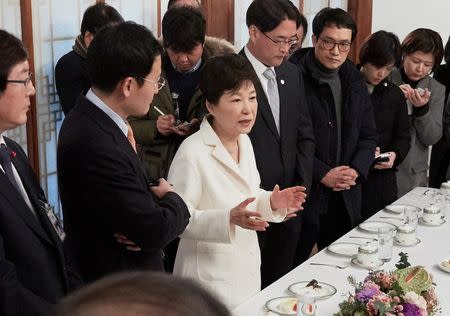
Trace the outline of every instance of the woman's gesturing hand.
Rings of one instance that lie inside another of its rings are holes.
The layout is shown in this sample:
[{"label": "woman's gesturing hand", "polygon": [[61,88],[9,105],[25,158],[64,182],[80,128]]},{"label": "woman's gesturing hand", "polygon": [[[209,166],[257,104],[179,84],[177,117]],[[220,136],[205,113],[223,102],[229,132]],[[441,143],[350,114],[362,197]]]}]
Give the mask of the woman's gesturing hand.
[{"label": "woman's gesturing hand", "polygon": [[[302,205],[305,201],[306,195],[306,188],[302,186],[296,186],[287,188],[283,190],[280,190],[279,186],[276,184],[272,192],[271,199],[271,205],[272,209],[288,208],[289,212],[288,217],[294,217],[296,212],[303,209]],[[294,216],[289,216],[291,213]]]},{"label": "woman's gesturing hand", "polygon": [[251,211],[247,209],[248,204],[249,204],[256,200],[253,196],[252,198],[248,198],[243,201],[233,208],[230,213],[230,223],[234,224],[246,229],[257,231],[264,231],[269,225],[265,220],[261,219],[261,214],[255,211]]}]

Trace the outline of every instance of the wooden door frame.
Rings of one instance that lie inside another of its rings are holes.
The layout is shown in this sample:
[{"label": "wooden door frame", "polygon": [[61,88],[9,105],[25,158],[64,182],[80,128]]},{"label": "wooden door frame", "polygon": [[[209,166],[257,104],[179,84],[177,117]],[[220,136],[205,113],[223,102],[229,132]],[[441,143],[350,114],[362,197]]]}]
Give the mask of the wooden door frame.
[{"label": "wooden door frame", "polygon": [[[26,132],[27,134],[27,146],[28,156],[31,166],[39,179],[40,176],[39,151],[38,127],[36,97],[32,96],[30,99],[31,103],[31,107],[27,114]],[[20,5],[22,37],[22,41],[27,49],[30,71],[35,74],[33,37],[32,18],[32,0],[20,0]],[[35,87],[36,86],[35,81],[36,76],[34,76],[32,80]]]},{"label": "wooden door frame", "polygon": [[351,15],[355,22],[357,26],[358,30],[357,34],[352,44],[351,50],[349,54],[349,58],[356,64],[359,63],[359,50],[361,46],[364,41],[372,32],[372,20],[373,0],[348,0],[347,12]]}]

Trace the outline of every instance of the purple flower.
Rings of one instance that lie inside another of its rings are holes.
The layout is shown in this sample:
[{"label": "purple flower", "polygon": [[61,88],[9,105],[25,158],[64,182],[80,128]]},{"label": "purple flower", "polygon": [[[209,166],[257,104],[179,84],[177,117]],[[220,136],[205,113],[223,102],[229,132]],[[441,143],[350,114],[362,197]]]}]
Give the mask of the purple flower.
[{"label": "purple flower", "polygon": [[404,303],[403,305],[403,309],[402,314],[403,312],[404,316],[421,316],[422,314],[421,310],[420,309],[417,305],[408,303]]},{"label": "purple flower", "polygon": [[357,293],[356,294],[356,299],[365,303],[366,303],[370,300],[375,296],[381,293],[378,287],[372,286],[365,286],[362,290]]}]

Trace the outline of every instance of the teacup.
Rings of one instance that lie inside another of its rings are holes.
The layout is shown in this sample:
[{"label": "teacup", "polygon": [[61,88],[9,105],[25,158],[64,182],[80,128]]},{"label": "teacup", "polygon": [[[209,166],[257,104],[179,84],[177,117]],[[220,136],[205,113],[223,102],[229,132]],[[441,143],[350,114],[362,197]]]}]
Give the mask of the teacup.
[{"label": "teacup", "polygon": [[441,190],[444,194],[449,195],[450,195],[450,180],[446,182],[443,182],[440,187]]},{"label": "teacup", "polygon": [[416,241],[416,231],[415,227],[411,224],[406,224],[399,226],[397,229],[396,237],[395,238],[398,243],[403,244],[414,244]]},{"label": "teacup", "polygon": [[441,224],[441,208],[435,205],[431,205],[429,206],[424,208],[422,218],[423,222],[427,223],[428,224],[437,225]]},{"label": "teacup", "polygon": [[379,263],[378,248],[375,244],[371,243],[366,243],[368,244],[360,245],[358,249],[357,259],[360,264],[367,267],[373,267],[378,265]]}]

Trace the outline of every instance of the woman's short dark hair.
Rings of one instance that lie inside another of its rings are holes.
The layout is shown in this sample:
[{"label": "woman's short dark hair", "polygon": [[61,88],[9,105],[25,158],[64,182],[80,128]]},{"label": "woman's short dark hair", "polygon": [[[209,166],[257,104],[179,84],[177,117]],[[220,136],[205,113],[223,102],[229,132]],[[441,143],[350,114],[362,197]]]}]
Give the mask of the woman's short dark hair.
[{"label": "woman's short dark hair", "polygon": [[450,64],[450,35],[445,46],[444,55],[444,59],[446,64]]},{"label": "woman's short dark hair", "polygon": [[227,91],[236,91],[241,87],[243,83],[249,81],[256,85],[257,79],[256,75],[252,67],[247,60],[241,56],[234,54],[230,54],[228,55],[214,57],[208,60],[205,64],[202,70],[199,82],[199,87],[208,102],[212,104],[217,104],[221,96]]},{"label": "woman's short dark hair", "polygon": [[393,64],[398,67],[400,63],[401,57],[400,42],[397,36],[393,33],[381,30],[374,33],[368,37],[361,47],[359,56],[361,65],[369,63],[377,67],[382,67],[391,64]]},{"label": "woman's short dark hair", "polygon": [[83,36],[87,30],[88,31],[93,34],[103,27],[112,23],[119,23],[124,21],[122,17],[116,9],[104,3],[97,3],[87,8],[83,15],[80,32]]},{"label": "woman's short dark hair", "polygon": [[23,44],[18,38],[11,34],[6,31],[0,29],[0,94],[6,89],[8,77],[11,71],[14,66],[27,60],[28,58],[27,50],[25,48]]},{"label": "woman's short dark hair", "polygon": [[434,63],[433,67],[432,72],[436,71],[442,61],[444,52],[442,38],[438,33],[433,30],[425,28],[418,28],[407,35],[401,44],[401,48],[403,57],[407,56],[414,53],[418,51],[425,53],[430,53],[433,55]]},{"label": "woman's short dark hair", "polygon": [[298,18],[298,9],[288,0],[254,0],[249,7],[246,14],[246,21],[247,27],[254,25],[262,32],[269,32],[279,26],[282,21],[287,20],[295,21],[297,29],[300,26]]},{"label": "woman's short dark hair", "polygon": [[[179,0],[169,0],[167,7],[167,9],[170,9],[176,5]],[[201,5],[199,1],[200,0],[195,0],[196,4],[197,3],[199,9],[201,6]]]},{"label": "woman's short dark hair", "polygon": [[203,15],[199,9],[187,6],[173,7],[165,13],[162,22],[162,31],[164,46],[178,52],[191,52],[198,43],[203,44],[205,40],[206,30],[206,21]]},{"label": "woman's short dark hair", "polygon": [[128,77],[134,77],[141,86],[144,82],[143,78],[147,76],[151,71],[155,58],[162,54],[162,48],[151,32],[145,27],[132,22],[123,22],[100,30],[93,40],[87,52],[87,60],[88,72],[91,79],[92,86],[100,89],[106,92],[112,92],[120,81]]},{"label": "woman's short dark hair", "polygon": [[62,300],[56,309],[55,316],[82,316],[86,315],[95,316],[144,315],[158,315],[191,316],[203,315],[216,316],[231,316],[226,307],[204,289],[192,281],[163,273],[153,272],[128,272],[109,276],[78,290]]},{"label": "woman's short dark hair", "polygon": [[355,23],[350,14],[342,9],[338,8],[332,8],[326,7],[319,11],[313,19],[312,28],[313,33],[318,39],[321,34],[324,28],[334,26],[341,29],[350,29],[352,33],[351,40],[353,41],[357,33],[357,27]]}]

